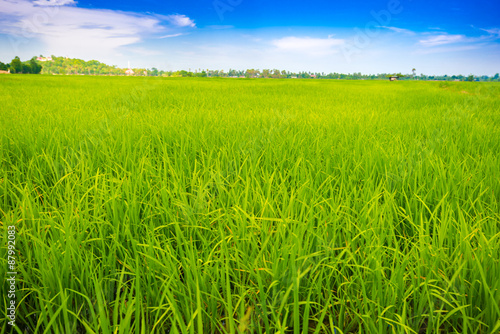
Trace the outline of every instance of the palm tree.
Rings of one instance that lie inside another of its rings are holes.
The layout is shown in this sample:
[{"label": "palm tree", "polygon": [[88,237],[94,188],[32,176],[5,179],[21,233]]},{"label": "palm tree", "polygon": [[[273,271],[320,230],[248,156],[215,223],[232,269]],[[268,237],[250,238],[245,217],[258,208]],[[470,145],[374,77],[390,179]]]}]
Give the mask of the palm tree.
[{"label": "palm tree", "polygon": [[414,68],[412,69],[413,75],[413,77],[415,77],[416,69]]}]

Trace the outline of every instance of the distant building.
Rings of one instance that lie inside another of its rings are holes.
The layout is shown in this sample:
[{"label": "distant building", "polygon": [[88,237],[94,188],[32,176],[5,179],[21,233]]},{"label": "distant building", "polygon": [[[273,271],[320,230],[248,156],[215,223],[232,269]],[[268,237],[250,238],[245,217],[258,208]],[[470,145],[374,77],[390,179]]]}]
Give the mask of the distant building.
[{"label": "distant building", "polygon": [[128,68],[125,72],[126,75],[131,76],[129,75],[133,75],[136,73],[131,69],[130,62],[129,60],[128,64]]},{"label": "distant building", "polygon": [[37,60],[42,62],[49,61],[53,61],[52,57],[48,56],[50,57],[37,57]]},{"label": "distant building", "polygon": [[314,78],[318,77],[314,74],[313,74],[309,77]]},{"label": "distant building", "polygon": [[388,79],[391,81],[397,81],[400,79],[396,76],[392,76]]},{"label": "distant building", "polygon": [[10,74],[10,68],[8,71],[0,70],[0,74]]}]

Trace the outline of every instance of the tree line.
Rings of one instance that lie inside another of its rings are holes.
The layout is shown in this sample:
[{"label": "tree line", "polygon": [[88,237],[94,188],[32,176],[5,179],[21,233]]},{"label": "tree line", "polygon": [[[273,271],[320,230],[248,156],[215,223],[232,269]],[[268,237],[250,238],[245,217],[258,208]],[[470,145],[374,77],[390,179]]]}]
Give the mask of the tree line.
[{"label": "tree line", "polygon": [[[126,68],[120,68],[115,65],[110,65],[94,60],[87,61],[75,58],[61,57],[51,56],[52,61],[45,61],[43,64],[42,74],[65,75],[97,75],[106,76],[110,75],[113,76],[126,75]],[[132,68],[135,76],[145,76],[147,72],[147,68]]]},{"label": "tree line", "polygon": [[[133,74],[128,75],[141,76],[186,77],[214,77],[237,78],[267,78],[308,79],[331,79],[354,80],[387,80],[388,77],[397,76],[399,80],[462,81],[500,81],[498,73],[493,76],[455,75],[450,76],[446,75],[437,76],[421,74],[418,76],[412,68],[412,74],[390,73],[368,74],[363,74],[359,72],[351,73],[340,73],[308,72],[304,71],[298,72],[293,72],[275,69],[253,69],[239,70],[231,69],[228,71],[220,70],[198,69],[193,71],[189,70],[167,71],[159,70],[154,67],[150,69],[142,68],[132,68]],[[10,70],[11,73],[26,73],[62,75],[104,75],[121,76],[126,75],[126,68],[120,68],[115,65],[108,65],[95,60],[86,61],[81,59],[73,58],[51,56],[51,60],[41,62],[34,57],[27,61],[21,62],[19,57],[15,57],[10,63],[6,64],[0,62],[0,70]]]},{"label": "tree line", "polygon": [[368,74],[363,74],[359,72],[351,73],[344,73],[304,72],[293,72],[275,69],[265,69],[261,70],[257,69],[237,70],[231,69],[227,72],[223,70],[203,70],[199,69],[194,71],[160,71],[156,68],[152,68],[147,75],[153,76],[176,77],[213,77],[236,78],[255,78],[298,79],[330,79],[353,80],[386,80],[390,77],[394,76],[401,80],[447,81],[500,81],[500,76],[498,73],[493,76],[455,75],[427,75],[423,74],[417,75],[412,74],[390,73]]},{"label": "tree line", "polygon": [[42,70],[42,66],[37,62],[36,57],[34,57],[27,61],[22,62],[17,55],[11,62],[6,64],[0,61],[0,71],[10,71],[10,73],[27,74],[39,74]]}]

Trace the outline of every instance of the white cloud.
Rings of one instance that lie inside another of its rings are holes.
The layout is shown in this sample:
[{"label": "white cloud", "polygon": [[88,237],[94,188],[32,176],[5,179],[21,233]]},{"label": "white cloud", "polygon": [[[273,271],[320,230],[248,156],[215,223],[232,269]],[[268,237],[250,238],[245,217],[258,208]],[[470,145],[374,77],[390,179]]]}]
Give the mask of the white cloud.
[{"label": "white cloud", "polygon": [[340,39],[327,38],[321,39],[323,38],[299,37],[290,36],[279,39],[272,40],[273,45],[280,50],[284,51],[288,51],[304,53],[318,55],[324,55],[330,53],[334,53],[338,52],[338,47],[344,44],[346,40]]},{"label": "white cloud", "polygon": [[455,54],[461,52],[475,50],[480,49],[480,45],[466,45],[464,46],[448,46],[432,48],[422,49],[417,50],[413,53],[420,55],[425,55],[441,53],[446,53]]},{"label": "white cloud", "polygon": [[490,29],[480,29],[482,30],[489,33],[490,35],[494,35],[495,37],[500,38],[500,28],[492,28]]},{"label": "white cloud", "polygon": [[184,15],[174,14],[176,15],[172,15],[164,16],[166,20],[175,26],[180,27],[196,27],[196,25],[193,20],[188,17]]},{"label": "white cloud", "polygon": [[166,35],[158,37],[159,39],[170,38],[176,37],[184,35],[183,33],[178,33],[174,34]]},{"label": "white cloud", "polygon": [[33,4],[40,6],[61,6],[72,5],[76,5],[76,2],[73,0],[35,0],[37,1],[33,1]]},{"label": "white cloud", "polygon": [[467,40],[465,36],[463,35],[453,35],[444,34],[440,35],[434,36],[424,39],[418,41],[422,46],[429,47],[438,46],[448,44],[463,42]]},{"label": "white cloud", "polygon": [[168,33],[170,37],[179,36],[180,32],[194,26],[193,21],[184,15],[161,16],[152,14],[147,15],[113,10],[77,8],[73,0],[38,0],[34,2],[26,0],[0,0],[0,33],[10,35],[12,52],[16,53],[21,45],[39,41],[44,45],[44,50],[38,50],[50,54],[86,58],[101,58],[108,59],[119,53],[118,48],[137,43],[146,38]]},{"label": "white cloud", "polygon": [[382,28],[387,29],[393,31],[397,33],[404,33],[410,35],[415,35],[415,32],[414,32],[410,30],[396,27],[388,26],[378,26],[378,28]]},{"label": "white cloud", "polygon": [[451,35],[446,33],[438,35],[432,35],[424,39],[419,40],[419,45],[426,47],[432,47],[450,44],[469,44],[467,45],[482,43],[491,42],[500,37],[500,29],[496,28],[491,29],[479,29],[489,33],[489,35],[483,35],[475,37],[469,37],[465,35]]}]

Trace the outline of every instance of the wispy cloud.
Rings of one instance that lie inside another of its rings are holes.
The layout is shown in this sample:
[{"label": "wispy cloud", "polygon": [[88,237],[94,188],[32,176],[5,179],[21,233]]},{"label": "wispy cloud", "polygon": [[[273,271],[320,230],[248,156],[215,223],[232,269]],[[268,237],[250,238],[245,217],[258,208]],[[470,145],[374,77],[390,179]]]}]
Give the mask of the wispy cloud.
[{"label": "wispy cloud", "polygon": [[181,33],[177,33],[175,34],[165,35],[163,36],[157,37],[161,39],[167,38],[171,38],[181,36],[185,34]]},{"label": "wispy cloud", "polygon": [[500,38],[500,28],[492,28],[490,29],[478,29],[488,33],[487,35],[483,34],[483,35],[473,37],[467,36],[463,34],[457,34],[453,35],[444,33],[437,35],[431,35],[428,37],[419,40],[419,45],[426,47],[434,47],[443,45],[454,44],[466,44],[470,45],[474,44],[492,42],[499,38]]},{"label": "wispy cloud", "polygon": [[467,39],[465,35],[454,35],[442,34],[440,35],[433,36],[423,39],[419,40],[420,45],[424,46],[425,47],[431,47],[443,45],[456,43],[463,42]]},{"label": "wispy cloud", "polygon": [[415,35],[416,33],[410,30],[396,27],[388,26],[378,26],[378,28],[382,28],[387,29],[393,31],[397,33],[402,33],[410,35]]},{"label": "wispy cloud", "polygon": [[500,38],[500,28],[492,28],[488,29],[479,29],[482,30],[497,38]]},{"label": "wispy cloud", "polygon": [[184,30],[195,27],[194,21],[184,15],[176,15],[163,16],[152,14],[140,14],[113,10],[78,8],[73,0],[38,0],[34,2],[26,0],[0,0],[0,33],[12,36],[12,48],[20,41],[26,43],[34,39],[42,42],[47,52],[58,55],[67,55],[94,58],[111,56],[118,53],[117,48],[137,43],[147,38],[167,33],[169,37],[179,36]]},{"label": "wispy cloud", "polygon": [[422,55],[436,54],[443,53],[455,53],[467,51],[476,50],[480,48],[482,46],[478,45],[466,45],[464,46],[445,46],[433,48],[420,49],[415,51],[415,54]]},{"label": "wispy cloud", "polygon": [[321,39],[323,38],[300,37],[291,36],[278,39],[272,40],[272,44],[277,48],[284,51],[288,51],[312,54],[323,55],[326,53],[333,53],[338,52],[338,47],[344,44],[346,40],[340,39],[327,38]]},{"label": "wispy cloud", "polygon": [[195,21],[191,19],[185,15],[184,15],[174,14],[176,15],[172,15],[164,16],[166,21],[170,22],[173,25],[179,27],[196,27]]},{"label": "wispy cloud", "polygon": [[35,0],[37,1],[33,1],[33,4],[40,6],[59,6],[76,5],[76,2],[73,0]]}]

